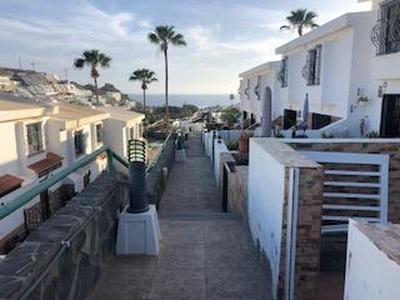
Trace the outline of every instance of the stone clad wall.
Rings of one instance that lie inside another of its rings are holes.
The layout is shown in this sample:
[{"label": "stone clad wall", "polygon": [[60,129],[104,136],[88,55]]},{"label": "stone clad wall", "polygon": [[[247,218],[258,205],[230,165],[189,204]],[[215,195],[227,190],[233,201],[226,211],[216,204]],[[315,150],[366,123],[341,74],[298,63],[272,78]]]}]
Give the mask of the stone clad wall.
[{"label": "stone clad wall", "polygon": [[[295,298],[300,300],[317,299],[317,289],[318,277],[320,270],[320,250],[322,205],[323,181],[323,170],[320,168],[300,168],[299,188],[297,236],[295,266]],[[288,204],[287,202],[289,190],[289,167],[285,171],[286,184],[285,189],[285,198],[283,212],[281,252],[280,270],[278,294],[278,298],[283,300],[284,294],[285,280],[287,279],[286,268],[286,245],[288,218]]]},{"label": "stone clad wall", "polygon": [[376,154],[389,154],[390,158],[389,165],[389,191],[388,220],[395,223],[400,223],[400,186],[399,182],[400,178],[400,140],[388,139],[369,140],[367,139],[350,141],[352,140],[340,140],[330,139],[328,140],[319,140],[314,142],[290,140],[286,142],[294,149],[302,151],[322,151],[345,152],[350,152]]},{"label": "stone clad wall", "polygon": [[[82,192],[74,198],[64,207],[59,210],[53,218],[41,224],[37,230],[33,231],[23,243],[9,253],[5,259],[0,262],[0,299],[19,299],[29,290],[26,299],[50,299],[54,300],[69,299],[84,299],[90,292],[100,275],[103,262],[106,258],[114,253],[118,216],[128,197],[127,187],[109,175],[101,175]],[[44,275],[43,280],[37,281],[40,275]]]},{"label": "stone clad wall", "polygon": [[248,183],[248,166],[235,166],[235,171],[228,173],[228,211],[234,213],[240,214],[243,218],[247,219],[247,215]]}]

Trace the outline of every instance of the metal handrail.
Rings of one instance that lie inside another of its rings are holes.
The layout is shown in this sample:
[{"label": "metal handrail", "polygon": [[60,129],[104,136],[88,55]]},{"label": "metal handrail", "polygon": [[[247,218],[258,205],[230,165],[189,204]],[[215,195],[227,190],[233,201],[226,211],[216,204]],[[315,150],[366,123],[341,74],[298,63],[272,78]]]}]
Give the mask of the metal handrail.
[{"label": "metal handrail", "polygon": [[84,157],[70,166],[63,170],[55,174],[42,182],[36,186],[33,187],[25,193],[17,197],[13,200],[0,207],[0,220],[4,219],[5,217],[14,212],[26,204],[34,198],[50,187],[66,177],[75,171],[86,165],[96,159],[97,156],[106,151],[109,158],[108,170],[111,174],[113,171],[112,158],[113,158],[126,167],[128,167],[127,161],[119,156],[115,153],[107,146],[103,146],[92,153]]},{"label": "metal handrail", "polygon": [[163,151],[166,147],[168,143],[168,142],[171,138],[173,133],[171,131],[164,141],[162,146],[159,152],[156,157],[152,162],[152,163],[148,165],[146,169],[146,173],[149,173],[150,171],[159,160]]},{"label": "metal handrail", "polygon": [[[113,158],[122,165],[127,168],[129,167],[128,161],[114,152],[106,144],[100,148],[89,154],[73,164],[50,177],[37,185],[33,187],[23,194],[19,196],[0,207],[0,220],[1,220],[25,205],[35,197],[39,195],[44,191],[77,170],[88,164],[94,160],[103,152],[107,152],[108,160],[108,172],[113,174],[115,170],[113,163]],[[171,132],[165,140],[159,153],[156,158],[146,169],[146,173],[149,173],[150,171],[158,161],[169,140],[173,134]]]}]

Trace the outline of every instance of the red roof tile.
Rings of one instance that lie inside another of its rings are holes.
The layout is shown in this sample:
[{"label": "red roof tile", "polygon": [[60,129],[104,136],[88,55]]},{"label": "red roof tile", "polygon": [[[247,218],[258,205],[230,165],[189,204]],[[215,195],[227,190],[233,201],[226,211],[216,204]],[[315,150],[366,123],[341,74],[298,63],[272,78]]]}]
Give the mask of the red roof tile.
[{"label": "red roof tile", "polygon": [[2,176],[0,176],[0,197],[1,197],[7,194],[20,187],[21,184],[24,180],[10,174],[6,174]]},{"label": "red roof tile", "polygon": [[30,165],[27,167],[39,174],[39,177],[43,176],[47,174],[53,170],[61,166],[61,161],[64,158],[53,153],[49,152],[48,154],[47,152],[46,158]]}]

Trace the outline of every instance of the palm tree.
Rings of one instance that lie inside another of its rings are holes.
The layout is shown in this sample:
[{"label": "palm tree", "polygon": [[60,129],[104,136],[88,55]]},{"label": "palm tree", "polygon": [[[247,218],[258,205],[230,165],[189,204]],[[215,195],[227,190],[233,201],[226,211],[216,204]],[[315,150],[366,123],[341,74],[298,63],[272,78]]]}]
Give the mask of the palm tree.
[{"label": "palm tree", "polygon": [[132,73],[129,79],[131,81],[140,81],[141,83],[141,87],[143,91],[143,113],[146,114],[146,89],[148,89],[148,85],[153,82],[158,81],[158,80],[155,76],[154,72],[148,69],[138,69]]},{"label": "palm tree", "polygon": [[169,45],[178,46],[186,46],[186,42],[183,35],[174,31],[174,26],[164,25],[166,26],[158,26],[151,32],[148,35],[150,42],[158,46],[160,50],[164,53],[165,63],[165,106],[166,104],[165,112],[165,116],[166,128],[169,129],[169,117],[168,94],[168,49]]},{"label": "palm tree", "polygon": [[283,29],[297,29],[299,36],[302,36],[303,32],[304,29],[309,28],[313,28],[311,29],[318,27],[319,25],[314,22],[314,18],[318,17],[316,13],[312,11],[307,11],[307,9],[306,9],[301,8],[296,10],[292,11],[290,16],[286,17],[287,22],[288,21],[289,25],[285,25],[280,27],[281,31]]},{"label": "palm tree", "polygon": [[99,92],[97,78],[99,77],[99,73],[97,70],[98,67],[107,68],[109,67],[111,62],[111,58],[105,54],[95,49],[87,50],[82,53],[81,57],[74,59],[74,66],[79,69],[83,69],[86,66],[90,67],[91,71],[91,77],[93,78],[95,86],[95,92],[97,104],[99,104]]}]

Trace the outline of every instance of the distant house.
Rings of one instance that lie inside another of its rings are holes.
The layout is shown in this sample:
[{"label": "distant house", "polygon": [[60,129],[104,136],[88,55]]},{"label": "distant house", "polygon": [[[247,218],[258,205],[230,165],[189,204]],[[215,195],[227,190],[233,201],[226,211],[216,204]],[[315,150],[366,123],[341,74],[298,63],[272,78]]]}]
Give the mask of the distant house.
[{"label": "distant house", "polygon": [[0,91],[3,92],[11,92],[15,91],[15,87],[16,88],[14,83],[10,78],[9,76],[0,76]]},{"label": "distant house", "polygon": [[[58,154],[54,153],[48,146],[49,138],[49,118],[58,113],[58,107],[48,103],[35,103],[10,94],[0,94],[0,134],[1,138],[0,173],[0,206],[12,201],[16,196],[20,195],[64,165],[64,158]],[[35,206],[43,210],[40,214],[44,218],[50,214],[54,203],[51,195],[57,194],[61,186],[57,183],[47,191],[34,199],[24,206],[0,221],[0,250],[15,236],[21,233],[24,229],[24,210]]]},{"label": "distant house", "polygon": [[109,118],[104,121],[104,129],[105,143],[116,153],[123,157],[127,158],[127,147],[129,139],[142,139],[143,131],[143,127],[142,123],[145,117],[144,114],[126,110],[120,108],[114,107],[105,106],[100,109],[109,114]]},{"label": "distant house", "polygon": [[114,85],[107,83],[106,82],[104,86],[100,88],[101,93],[105,95],[105,96],[114,100],[118,102],[120,102],[122,97],[121,91],[117,89]]},{"label": "distant house", "polygon": [[[65,158],[65,165],[69,166],[78,161],[86,155],[91,153],[102,146],[104,142],[104,122],[109,118],[109,114],[92,108],[59,103],[59,113],[51,117],[49,121],[49,149]],[[68,176],[64,183],[73,185],[75,192],[80,192],[84,187],[95,179],[106,167],[107,163],[106,156],[103,155],[93,162],[76,171]]]}]

